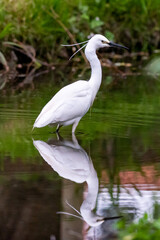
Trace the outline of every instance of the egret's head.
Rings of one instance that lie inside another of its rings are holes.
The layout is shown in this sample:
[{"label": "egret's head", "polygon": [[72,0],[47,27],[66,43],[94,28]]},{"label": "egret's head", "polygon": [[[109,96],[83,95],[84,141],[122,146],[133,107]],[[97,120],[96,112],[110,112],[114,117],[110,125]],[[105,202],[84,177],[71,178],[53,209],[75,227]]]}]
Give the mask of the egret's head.
[{"label": "egret's head", "polygon": [[123,48],[128,50],[128,48],[119,44],[114,43],[112,42],[102,35],[98,34],[95,35],[90,39],[88,43],[88,47],[93,49],[96,50],[101,49],[99,48],[112,47]]},{"label": "egret's head", "polygon": [[114,43],[110,41],[105,37],[103,35],[97,34],[95,35],[89,40],[79,43],[72,44],[66,45],[61,45],[64,46],[74,46],[82,44],[85,44],[80,48],[71,56],[69,60],[70,60],[81,50],[85,47],[86,47],[85,50],[86,55],[88,53],[92,53],[101,48],[110,47],[123,48],[128,50],[128,48],[119,44]]},{"label": "egret's head", "polygon": [[95,35],[89,40],[88,45],[90,48],[94,48],[96,50],[101,49],[99,48],[109,47],[109,42],[110,42],[107,38],[102,35],[98,34]]}]

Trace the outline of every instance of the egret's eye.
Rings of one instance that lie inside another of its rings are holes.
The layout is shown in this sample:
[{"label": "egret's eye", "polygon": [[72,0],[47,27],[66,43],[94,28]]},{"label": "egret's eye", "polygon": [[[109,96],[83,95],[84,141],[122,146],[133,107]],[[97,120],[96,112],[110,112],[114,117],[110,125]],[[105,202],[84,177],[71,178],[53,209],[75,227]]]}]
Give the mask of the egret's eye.
[{"label": "egret's eye", "polygon": [[102,40],[100,41],[104,44],[108,44],[108,42],[106,41]]}]

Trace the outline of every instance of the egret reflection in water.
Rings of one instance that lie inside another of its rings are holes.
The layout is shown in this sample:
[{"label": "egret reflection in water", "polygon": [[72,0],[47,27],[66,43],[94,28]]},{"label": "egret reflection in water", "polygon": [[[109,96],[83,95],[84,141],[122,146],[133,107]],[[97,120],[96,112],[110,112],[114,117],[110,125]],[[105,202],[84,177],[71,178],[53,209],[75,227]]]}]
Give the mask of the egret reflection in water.
[{"label": "egret reflection in water", "polygon": [[[69,206],[73,208],[79,215],[78,217],[85,221],[88,225],[93,227],[97,226],[101,224],[106,220],[116,219],[120,217],[106,217],[98,215],[93,211],[96,205],[97,195],[98,197],[99,184],[97,174],[95,170],[91,159],[82,147],[79,145],[75,135],[72,135],[72,141],[64,140],[50,140],[49,144],[43,141],[37,140],[33,142],[34,146],[36,147],[40,154],[43,158],[53,169],[55,171],[62,177],[68,179],[77,183],[81,183],[86,182],[88,186],[88,193],[86,198],[83,202],[80,208],[80,213],[73,207],[69,203]],[[71,215],[71,214],[64,212],[60,212],[66,214]]]}]

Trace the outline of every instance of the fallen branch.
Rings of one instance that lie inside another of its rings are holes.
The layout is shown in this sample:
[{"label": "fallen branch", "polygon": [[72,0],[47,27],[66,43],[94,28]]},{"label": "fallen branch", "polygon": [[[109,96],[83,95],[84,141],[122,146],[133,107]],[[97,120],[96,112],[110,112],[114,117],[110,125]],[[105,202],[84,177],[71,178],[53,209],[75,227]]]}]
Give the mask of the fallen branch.
[{"label": "fallen branch", "polygon": [[34,63],[36,67],[36,68],[40,68],[43,65],[48,67],[51,65],[46,62],[44,62],[36,58],[36,53],[35,49],[31,46],[30,45],[26,45],[20,42],[21,43],[9,42],[4,42],[3,44],[15,50],[20,52],[28,57],[32,60],[32,63]]}]

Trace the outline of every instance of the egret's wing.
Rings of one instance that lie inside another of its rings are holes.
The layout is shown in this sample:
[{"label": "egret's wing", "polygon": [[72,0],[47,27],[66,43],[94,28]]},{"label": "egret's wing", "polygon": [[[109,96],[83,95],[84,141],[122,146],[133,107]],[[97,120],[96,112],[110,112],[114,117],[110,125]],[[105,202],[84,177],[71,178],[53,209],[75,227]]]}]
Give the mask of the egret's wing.
[{"label": "egret's wing", "polygon": [[85,151],[63,146],[60,146],[50,145],[42,141],[36,140],[37,141],[33,141],[34,146],[36,147],[40,154],[47,163],[61,176],[67,179],[69,179],[76,182],[81,182],[85,181],[88,176],[90,172],[90,162],[88,156]]},{"label": "egret's wing", "polygon": [[37,118],[35,122],[34,127],[42,127],[47,125],[51,123],[63,122],[77,117],[82,116],[88,111],[90,105],[90,101],[91,95],[89,86],[88,82],[84,81],[79,81],[65,87],[58,92],[45,106]]},{"label": "egret's wing", "polygon": [[90,98],[87,96],[84,98],[86,99],[79,97],[69,99],[65,102],[62,103],[57,109],[55,113],[55,117],[53,121],[53,123],[59,122],[62,123],[79,117],[83,117],[84,115],[88,110],[90,106],[89,102]]}]

